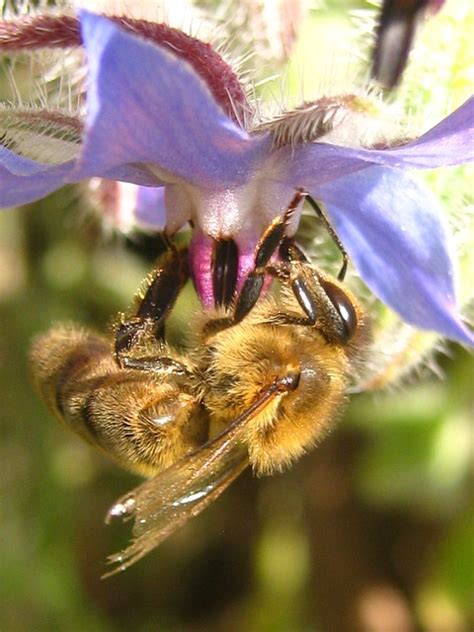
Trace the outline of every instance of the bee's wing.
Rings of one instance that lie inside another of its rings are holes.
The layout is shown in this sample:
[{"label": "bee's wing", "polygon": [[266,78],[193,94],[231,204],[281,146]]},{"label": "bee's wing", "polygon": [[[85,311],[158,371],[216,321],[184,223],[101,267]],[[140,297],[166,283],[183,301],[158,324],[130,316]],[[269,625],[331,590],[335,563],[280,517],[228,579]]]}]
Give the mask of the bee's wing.
[{"label": "bee's wing", "polygon": [[108,576],[128,567],[158,545],[190,519],[198,514],[219,496],[248,465],[248,456],[245,441],[247,424],[273,400],[281,389],[275,382],[267,388],[249,408],[230,424],[216,437],[198,449],[182,458],[152,479],[144,483],[115,503],[108,513],[107,521],[114,517],[119,516],[125,519],[134,517],[133,538],[126,550],[109,557],[109,563],[117,564],[116,568],[104,576]]}]

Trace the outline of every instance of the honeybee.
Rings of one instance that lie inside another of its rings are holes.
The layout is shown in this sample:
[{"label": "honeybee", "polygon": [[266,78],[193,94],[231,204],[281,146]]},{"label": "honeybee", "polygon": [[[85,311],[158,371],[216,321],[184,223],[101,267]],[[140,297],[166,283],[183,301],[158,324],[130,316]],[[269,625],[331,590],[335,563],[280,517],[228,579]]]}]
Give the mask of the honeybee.
[{"label": "honeybee", "polygon": [[[56,327],[35,341],[30,357],[36,383],[51,411],[77,433],[115,458],[121,466],[151,478],[117,501],[108,512],[107,521],[115,517],[134,518],[133,539],[125,550],[108,558],[116,566],[109,574],[127,568],[210,504],[249,465],[257,475],[268,475],[286,468],[328,433],[337,420],[346,397],[346,387],[367,341],[367,321],[361,306],[343,284],[311,264],[292,240],[286,237],[286,226],[305,193],[299,190],[284,215],[274,220],[264,232],[256,247],[254,268],[247,277],[239,294],[229,303],[195,316],[191,324],[196,339],[185,351],[170,346],[164,334],[165,319],[188,275],[186,254],[171,247],[138,296],[137,308],[132,315],[121,315],[112,340],[71,325]],[[260,296],[267,274],[279,281],[276,294]]]}]

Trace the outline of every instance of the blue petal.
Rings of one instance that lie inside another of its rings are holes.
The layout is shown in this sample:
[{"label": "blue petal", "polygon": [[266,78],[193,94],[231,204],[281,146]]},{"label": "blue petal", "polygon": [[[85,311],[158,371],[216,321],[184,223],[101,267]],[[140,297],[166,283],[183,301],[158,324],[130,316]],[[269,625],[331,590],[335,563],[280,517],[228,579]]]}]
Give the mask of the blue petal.
[{"label": "blue petal", "polygon": [[71,172],[74,165],[73,161],[55,165],[42,164],[18,155],[4,147],[0,147],[0,207],[6,207],[29,203],[46,195],[63,185],[65,179]]},{"label": "blue petal", "polygon": [[83,11],[81,17],[83,39],[88,59],[89,78],[87,102],[87,135],[79,172],[82,177],[100,175],[116,166],[132,163],[148,163],[196,185],[221,188],[244,181],[255,163],[269,150],[269,139],[264,137],[252,138],[230,120],[216,102],[205,84],[187,62],[152,43],[123,31],[108,19]]},{"label": "blue petal", "polygon": [[474,98],[470,98],[463,105],[437,125],[414,141],[395,149],[386,149],[382,150],[344,147],[327,143],[310,143],[297,146],[297,148],[285,147],[275,152],[269,162],[271,175],[276,180],[297,186],[321,185],[332,180],[376,164],[402,168],[433,168],[470,162],[474,160]]},{"label": "blue petal", "polygon": [[[21,156],[4,147],[0,147],[0,208],[11,207],[32,202],[41,198],[68,183],[75,183],[82,178],[75,177],[75,160],[53,165],[42,163]],[[145,186],[158,186],[164,184],[144,166],[131,164],[117,167],[103,173],[103,177],[112,180],[121,180]]]},{"label": "blue petal", "polygon": [[474,344],[474,336],[460,320],[456,304],[453,265],[449,250],[447,236],[438,205],[430,192],[400,171],[378,167],[373,167],[310,190],[311,194],[324,202],[332,222],[361,276],[374,293],[383,301],[397,311],[404,320],[422,329],[430,329],[463,343]]},{"label": "blue petal", "polygon": [[414,141],[398,149],[389,150],[389,155],[401,157],[403,161],[403,166],[425,168],[454,165],[474,161],[474,97],[470,97],[464,104],[433,128]]}]

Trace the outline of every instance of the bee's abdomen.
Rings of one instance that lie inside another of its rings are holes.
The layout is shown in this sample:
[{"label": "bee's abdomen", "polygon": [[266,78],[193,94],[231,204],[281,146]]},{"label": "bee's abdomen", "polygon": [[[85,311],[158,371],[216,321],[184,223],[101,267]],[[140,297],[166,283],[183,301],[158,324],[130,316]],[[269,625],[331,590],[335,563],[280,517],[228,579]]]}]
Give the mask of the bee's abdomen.
[{"label": "bee's abdomen", "polygon": [[30,358],[34,381],[48,406],[57,416],[64,418],[67,413],[67,404],[65,395],[73,384],[77,384],[78,380],[83,381],[85,377],[91,377],[99,370],[99,374],[105,372],[101,368],[112,360],[110,346],[105,339],[72,326],[59,326],[36,338],[31,349]]},{"label": "bee's abdomen", "polygon": [[145,371],[121,369],[113,357],[110,343],[106,339],[77,328],[61,326],[53,329],[35,340],[31,353],[31,363],[36,384],[49,408],[75,432],[113,456],[122,466],[142,474],[151,474],[173,462],[184,453],[194,448],[206,439],[207,422],[199,413],[196,399],[177,385],[171,378],[158,380],[154,375]]}]

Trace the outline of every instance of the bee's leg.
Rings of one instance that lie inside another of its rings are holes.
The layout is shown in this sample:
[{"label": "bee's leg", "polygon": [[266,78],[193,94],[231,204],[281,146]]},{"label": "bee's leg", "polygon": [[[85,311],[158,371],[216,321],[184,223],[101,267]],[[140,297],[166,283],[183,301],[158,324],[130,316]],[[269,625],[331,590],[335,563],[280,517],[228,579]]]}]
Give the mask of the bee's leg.
[{"label": "bee's leg", "polygon": [[130,317],[123,318],[117,327],[115,333],[115,343],[114,350],[116,359],[120,365],[123,365],[125,356],[139,341],[146,334],[152,334],[155,339],[164,340],[164,325],[166,317],[174,304],[181,290],[189,276],[187,250],[178,251],[172,244],[168,242],[168,251],[160,260],[159,265],[152,274],[147,282],[146,291],[138,293],[139,303],[135,314]]},{"label": "bee's leg", "polygon": [[280,246],[285,237],[288,224],[299,205],[306,195],[302,190],[298,189],[285,213],[281,216],[274,219],[264,232],[258,243],[256,248],[254,269],[248,275],[236,302],[232,319],[232,325],[240,322],[251,310],[255,305],[261,293],[263,287],[267,266],[272,256]]},{"label": "bee's leg", "polygon": [[[290,287],[305,316],[303,317],[291,314],[282,314],[277,317],[278,324],[291,324],[307,326],[311,326],[315,324],[317,320],[317,308],[320,301],[315,299],[315,295],[314,288],[308,288],[302,275],[295,272],[295,268],[291,262],[284,261],[274,264],[269,264],[266,269],[267,273]],[[316,299],[320,298],[316,295]]]},{"label": "bee's leg", "polygon": [[136,357],[123,354],[120,358],[121,367],[125,368],[145,371],[149,373],[154,373],[162,375],[172,375],[178,378],[191,378],[193,374],[192,369],[183,362],[167,356],[150,356]]},{"label": "bee's leg", "polygon": [[279,253],[282,261],[290,263],[292,262],[311,263],[309,258],[295,241],[293,238],[285,237],[282,242],[279,249]]},{"label": "bee's leg", "polygon": [[348,254],[326,215],[323,210],[311,196],[307,195],[306,199],[313,209],[320,220],[323,224],[331,238],[341,253],[343,261],[342,265],[337,277],[338,281],[343,281],[347,272],[348,262]]}]

